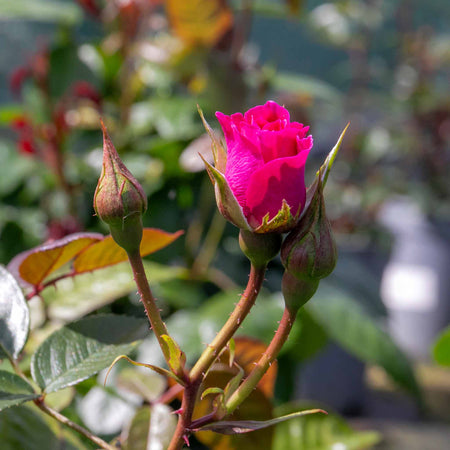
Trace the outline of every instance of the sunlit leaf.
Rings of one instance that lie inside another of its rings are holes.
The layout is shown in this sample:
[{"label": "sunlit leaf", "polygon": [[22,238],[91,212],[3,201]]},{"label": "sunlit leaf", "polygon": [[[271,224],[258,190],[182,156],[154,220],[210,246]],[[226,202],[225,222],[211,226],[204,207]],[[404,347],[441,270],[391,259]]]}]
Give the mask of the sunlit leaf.
[{"label": "sunlit leaf", "polygon": [[167,448],[174,433],[177,421],[176,417],[167,405],[157,403],[151,407],[146,406],[138,410],[132,421],[129,429],[127,438],[123,445],[123,450],[152,449],[163,449]]},{"label": "sunlit leaf", "polygon": [[103,239],[103,235],[96,233],[76,233],[54,241],[39,246],[19,254],[9,263],[8,268],[13,274],[17,274],[20,279],[31,285],[36,286],[40,284],[53,272],[60,268],[74,258],[80,252],[94,243]]},{"label": "sunlit leaf", "polygon": [[2,266],[0,266],[0,358],[5,356],[5,352],[12,358],[17,358],[22,349],[25,344],[28,334],[30,320],[28,306],[21,290],[13,276]]},{"label": "sunlit leaf", "polygon": [[[313,414],[302,417],[292,418],[276,425],[274,440],[271,450],[329,450],[333,449],[360,450],[373,447],[376,443],[380,441],[380,435],[372,431],[354,431],[347,425],[343,419],[336,415],[330,413],[328,414]],[[283,405],[277,409],[276,413],[282,415],[288,414],[306,407],[300,403],[295,404]]]},{"label": "sunlit leaf", "polygon": [[[58,281],[55,286],[46,289],[40,294],[48,307],[49,318],[70,322],[78,319],[124,296],[137,291],[130,265],[126,263],[121,263],[114,266],[103,268],[90,273],[85,273]],[[184,276],[185,269],[178,267],[167,266],[148,261],[144,261],[145,270],[152,283],[167,282]]]},{"label": "sunlit leaf", "polygon": [[433,356],[437,363],[446,366],[450,366],[450,326],[448,326],[439,336],[434,346],[433,351]]},{"label": "sunlit leaf", "polygon": [[166,8],[170,23],[175,33],[185,42],[189,45],[198,45],[213,46],[225,33],[231,29],[233,22],[233,15],[225,0],[193,0],[189,1],[181,0],[166,0]]},{"label": "sunlit leaf", "polygon": [[39,395],[35,393],[31,385],[19,376],[13,373],[0,370],[0,411],[6,408],[20,404],[34,399],[39,397]]},{"label": "sunlit leaf", "polygon": [[[115,243],[111,236],[107,236],[105,239],[92,245],[77,256],[74,261],[74,269],[76,273],[82,273],[95,270],[122,262],[128,259],[125,251]],[[143,229],[143,236],[140,249],[142,256],[146,256],[163,248],[170,244],[183,234],[183,230],[173,233],[166,232],[162,230],[150,228]]]},{"label": "sunlit leaf", "polygon": [[143,333],[147,325],[145,320],[131,317],[112,315],[95,315],[75,322],[57,331],[44,341],[32,357],[31,370],[33,378],[38,385],[48,393],[53,392],[78,383],[110,365],[118,355],[128,353],[134,349],[139,339],[143,337]]}]

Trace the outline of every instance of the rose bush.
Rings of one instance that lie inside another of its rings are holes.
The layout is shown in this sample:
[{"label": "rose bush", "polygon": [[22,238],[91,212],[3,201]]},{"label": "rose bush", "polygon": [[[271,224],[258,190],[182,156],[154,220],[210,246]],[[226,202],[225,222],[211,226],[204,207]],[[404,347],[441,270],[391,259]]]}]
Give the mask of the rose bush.
[{"label": "rose bush", "polygon": [[[227,149],[225,164],[221,163],[219,156],[215,151],[216,166],[213,172],[208,168],[218,186],[216,190],[219,207],[225,217],[241,228],[245,228],[255,232],[286,232],[295,225],[305,204],[306,192],[304,177],[305,163],[313,143],[312,136],[307,135],[309,128],[297,122],[290,122],[289,112],[273,100],[252,108],[244,114],[236,113],[228,116],[220,112],[215,113],[224,133]],[[236,202],[241,210],[237,211]]]}]

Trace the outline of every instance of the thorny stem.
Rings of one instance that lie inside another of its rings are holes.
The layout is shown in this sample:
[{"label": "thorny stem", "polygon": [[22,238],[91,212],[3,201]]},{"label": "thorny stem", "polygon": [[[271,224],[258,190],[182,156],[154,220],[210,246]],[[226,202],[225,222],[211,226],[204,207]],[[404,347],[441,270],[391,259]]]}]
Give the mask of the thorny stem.
[{"label": "thorny stem", "polygon": [[34,400],[34,402],[41,410],[61,423],[71,428],[84,436],[90,440],[94,443],[99,447],[103,449],[110,450],[115,450],[115,448],[97,436],[93,434],[88,430],[72,421],[65,416],[61,414],[57,411],[48,406],[44,401],[42,397]]},{"label": "thorny stem", "polygon": [[208,347],[204,351],[192,369],[189,375],[189,379],[184,391],[180,416],[175,433],[167,450],[180,450],[188,437],[190,429],[192,428],[192,415],[199,388],[205,374],[221,351],[227,344],[250,311],[260,291],[264,278],[266,266],[257,267],[252,264],[247,286],[234,310],[225,324]]},{"label": "thorny stem", "polygon": [[162,336],[169,334],[165,324],[162,319],[155,299],[151,291],[145,272],[141,256],[139,250],[136,251],[128,253],[128,258],[133,271],[134,277],[140,296],[153,331],[157,339],[165,359],[169,366],[170,354],[169,350]]},{"label": "thorny stem", "polygon": [[253,369],[236,391],[232,395],[226,403],[225,408],[228,414],[233,412],[251,393],[257,385],[277,356],[288,337],[295,320],[297,311],[294,311],[287,308],[285,309],[277,330],[271,342]]},{"label": "thorny stem", "polygon": [[220,352],[226,345],[232,337],[250,311],[260,291],[264,277],[266,266],[256,267],[252,263],[250,272],[248,284],[238,303],[225,324],[208,347],[204,351],[190,372],[190,379],[194,381],[202,378]]}]

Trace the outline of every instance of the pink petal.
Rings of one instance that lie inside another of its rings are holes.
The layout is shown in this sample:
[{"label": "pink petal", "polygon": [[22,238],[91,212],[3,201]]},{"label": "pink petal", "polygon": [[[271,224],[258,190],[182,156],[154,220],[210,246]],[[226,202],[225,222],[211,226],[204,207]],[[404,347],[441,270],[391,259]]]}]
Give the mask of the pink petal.
[{"label": "pink petal", "polygon": [[289,124],[290,117],[289,112],[284,108],[276,103],[277,102],[269,101],[263,105],[259,105],[249,110],[244,114],[244,118],[247,123],[252,124],[256,124],[261,128],[269,122],[273,122],[279,119],[284,120]]},{"label": "pink petal", "polygon": [[[245,199],[245,195],[251,175],[255,170],[263,165],[263,163],[258,146],[259,142],[258,137],[251,136],[251,130],[246,130],[246,133],[240,133],[233,124],[232,126],[233,132],[233,137],[232,142],[227,141],[228,153],[225,175],[227,181],[239,204],[244,208],[246,203]],[[246,134],[250,136],[247,138]]]},{"label": "pink petal", "polygon": [[304,205],[306,196],[306,191],[304,177],[304,169],[309,150],[305,150],[295,156],[271,161],[255,171],[251,176],[246,193],[246,203],[247,219],[252,227],[256,227],[260,225],[264,216],[269,212],[269,220],[276,216],[282,206],[283,200],[287,202],[290,207],[292,216],[295,216]]}]

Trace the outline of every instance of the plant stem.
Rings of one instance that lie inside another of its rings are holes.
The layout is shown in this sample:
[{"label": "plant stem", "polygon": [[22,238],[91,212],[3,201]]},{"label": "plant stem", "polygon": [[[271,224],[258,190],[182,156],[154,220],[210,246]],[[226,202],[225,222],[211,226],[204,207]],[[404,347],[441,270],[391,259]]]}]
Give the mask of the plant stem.
[{"label": "plant stem", "polygon": [[295,320],[297,311],[294,311],[286,308],[285,309],[277,330],[271,342],[253,369],[236,391],[232,395],[226,403],[225,408],[227,412],[231,414],[250,394],[257,385],[277,356],[288,337]]},{"label": "plant stem", "polygon": [[167,345],[162,337],[164,335],[168,335],[168,331],[165,324],[162,319],[155,299],[151,291],[145,272],[141,256],[139,250],[128,253],[129,261],[133,271],[134,277],[140,296],[153,331],[157,339],[165,359],[169,366],[170,354]]},{"label": "plant stem", "polygon": [[90,440],[94,443],[99,447],[103,449],[110,450],[115,450],[115,448],[97,436],[93,434],[88,430],[77,424],[73,422],[65,416],[61,414],[47,405],[42,398],[35,399],[34,402],[41,410],[52,417],[57,420],[61,423],[71,428],[84,436]]},{"label": "plant stem", "polygon": [[180,411],[180,415],[175,432],[169,445],[168,450],[178,450],[182,449],[184,443],[187,443],[187,439],[189,435],[189,431],[191,424],[193,411],[195,406],[198,390],[202,379],[200,379],[192,384],[192,382],[185,387],[182,403]]},{"label": "plant stem", "polygon": [[220,352],[232,337],[250,311],[259,293],[264,277],[266,266],[255,267],[252,263],[248,283],[246,288],[234,310],[225,324],[208,347],[204,351],[190,372],[190,377],[193,382],[201,380]]},{"label": "plant stem", "polygon": [[182,448],[189,434],[189,431],[192,425],[192,416],[199,388],[203,379],[205,374],[221,351],[227,344],[250,311],[260,291],[264,278],[266,266],[256,267],[252,263],[250,272],[248,284],[238,303],[225,324],[209,346],[204,351],[192,369],[189,375],[189,379],[185,388],[182,403],[181,412],[177,427],[168,450],[178,450]]}]

